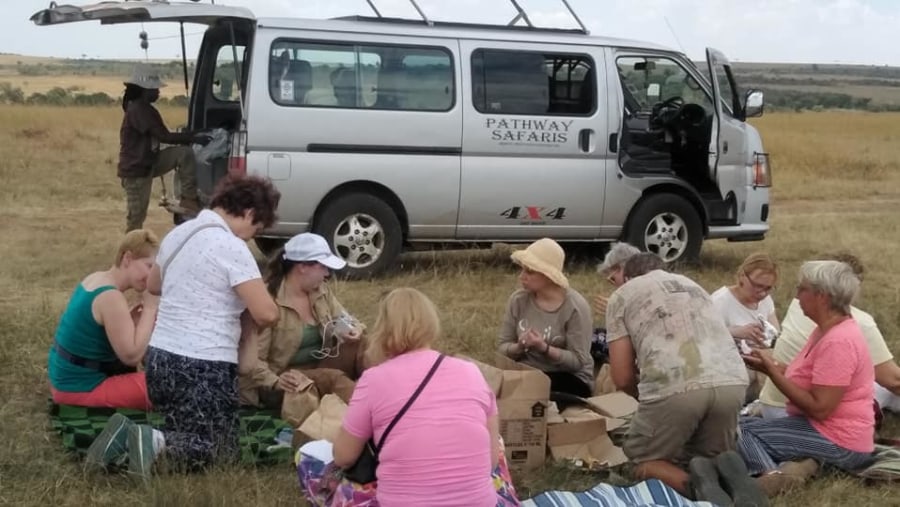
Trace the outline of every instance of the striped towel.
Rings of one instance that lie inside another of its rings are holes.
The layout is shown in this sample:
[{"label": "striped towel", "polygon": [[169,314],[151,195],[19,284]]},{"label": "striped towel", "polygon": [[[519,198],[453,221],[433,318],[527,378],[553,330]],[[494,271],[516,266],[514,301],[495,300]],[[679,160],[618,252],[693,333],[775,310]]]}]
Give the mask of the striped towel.
[{"label": "striped towel", "polygon": [[673,489],[656,479],[651,479],[629,487],[618,487],[602,483],[587,491],[579,493],[559,491],[544,492],[535,497],[522,502],[522,507],[715,507],[710,502],[696,502],[688,500],[683,497]]},{"label": "striped towel", "polygon": [[[899,443],[894,440],[893,445],[876,445],[874,454],[875,462],[867,468],[857,473],[857,475],[868,480],[877,481],[900,481],[900,446],[894,446]],[[886,440],[885,443],[890,443]]]}]

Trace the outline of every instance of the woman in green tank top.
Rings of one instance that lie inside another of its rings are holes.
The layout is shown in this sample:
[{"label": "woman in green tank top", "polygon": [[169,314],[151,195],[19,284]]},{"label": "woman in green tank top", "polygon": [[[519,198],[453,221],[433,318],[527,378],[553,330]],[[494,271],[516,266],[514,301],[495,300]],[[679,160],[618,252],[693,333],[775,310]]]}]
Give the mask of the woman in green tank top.
[{"label": "woman in green tank top", "polygon": [[[49,354],[48,369],[52,397],[55,403],[93,407],[129,408],[150,410],[144,373],[134,371],[146,350],[155,320],[158,298],[145,291],[148,276],[160,241],[150,230],[135,230],[126,234],[118,248],[114,264],[110,269],[92,273],[82,280],[75,289],[59,322]],[[129,289],[143,292],[142,302],[133,309],[129,308],[124,292]]]}]

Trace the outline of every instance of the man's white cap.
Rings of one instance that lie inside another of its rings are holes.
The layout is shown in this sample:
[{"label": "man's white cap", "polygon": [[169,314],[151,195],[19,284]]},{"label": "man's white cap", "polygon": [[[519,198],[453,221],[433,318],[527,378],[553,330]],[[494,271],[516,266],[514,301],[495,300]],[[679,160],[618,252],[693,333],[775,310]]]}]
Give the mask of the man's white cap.
[{"label": "man's white cap", "polygon": [[124,83],[138,86],[145,89],[159,89],[166,86],[166,85],[160,78],[157,72],[153,70],[148,66],[144,64],[139,64],[135,66],[132,76],[127,80]]},{"label": "man's white cap", "polygon": [[285,244],[283,258],[286,260],[296,262],[317,262],[333,270],[340,270],[346,266],[346,262],[342,259],[332,253],[326,241],[323,237],[313,233],[303,233],[293,237]]}]

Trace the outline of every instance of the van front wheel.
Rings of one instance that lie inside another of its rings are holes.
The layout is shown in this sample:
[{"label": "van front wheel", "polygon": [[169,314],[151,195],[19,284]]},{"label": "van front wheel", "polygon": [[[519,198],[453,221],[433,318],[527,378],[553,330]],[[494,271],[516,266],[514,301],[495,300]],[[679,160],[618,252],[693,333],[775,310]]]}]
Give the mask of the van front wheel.
[{"label": "van front wheel", "polygon": [[672,194],[655,194],[639,202],[629,221],[625,236],[626,241],[642,250],[656,254],[665,262],[687,261],[692,262],[698,259],[703,239],[702,224],[698,213],[688,201],[680,196]]},{"label": "van front wheel", "polygon": [[402,244],[402,232],[400,223],[394,211],[382,200],[372,195],[355,193],[342,196],[326,205],[314,227],[315,232],[323,236],[337,255],[347,261],[347,266],[341,274],[352,279],[365,278],[383,271],[392,264],[400,252]]}]

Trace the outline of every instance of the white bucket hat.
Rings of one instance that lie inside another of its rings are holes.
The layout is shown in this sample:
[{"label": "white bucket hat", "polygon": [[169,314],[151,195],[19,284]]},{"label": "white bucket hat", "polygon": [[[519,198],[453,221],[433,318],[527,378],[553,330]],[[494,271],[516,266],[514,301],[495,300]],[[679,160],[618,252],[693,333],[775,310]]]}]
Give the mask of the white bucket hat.
[{"label": "white bucket hat", "polygon": [[528,246],[526,249],[513,252],[510,257],[514,263],[542,274],[555,284],[563,288],[568,288],[569,284],[567,279],[563,272],[563,267],[565,259],[565,253],[561,246],[553,240],[548,238],[543,238]]},{"label": "white bucket hat", "polygon": [[293,237],[285,244],[283,258],[286,260],[294,262],[317,262],[333,270],[340,270],[346,266],[346,262],[339,257],[333,254],[328,245],[326,240],[322,236],[312,233],[303,233]]},{"label": "white bucket hat", "polygon": [[131,77],[123,83],[126,84],[131,84],[146,89],[159,89],[165,87],[166,85],[160,78],[157,72],[153,70],[148,66],[144,64],[138,64],[135,67]]}]

